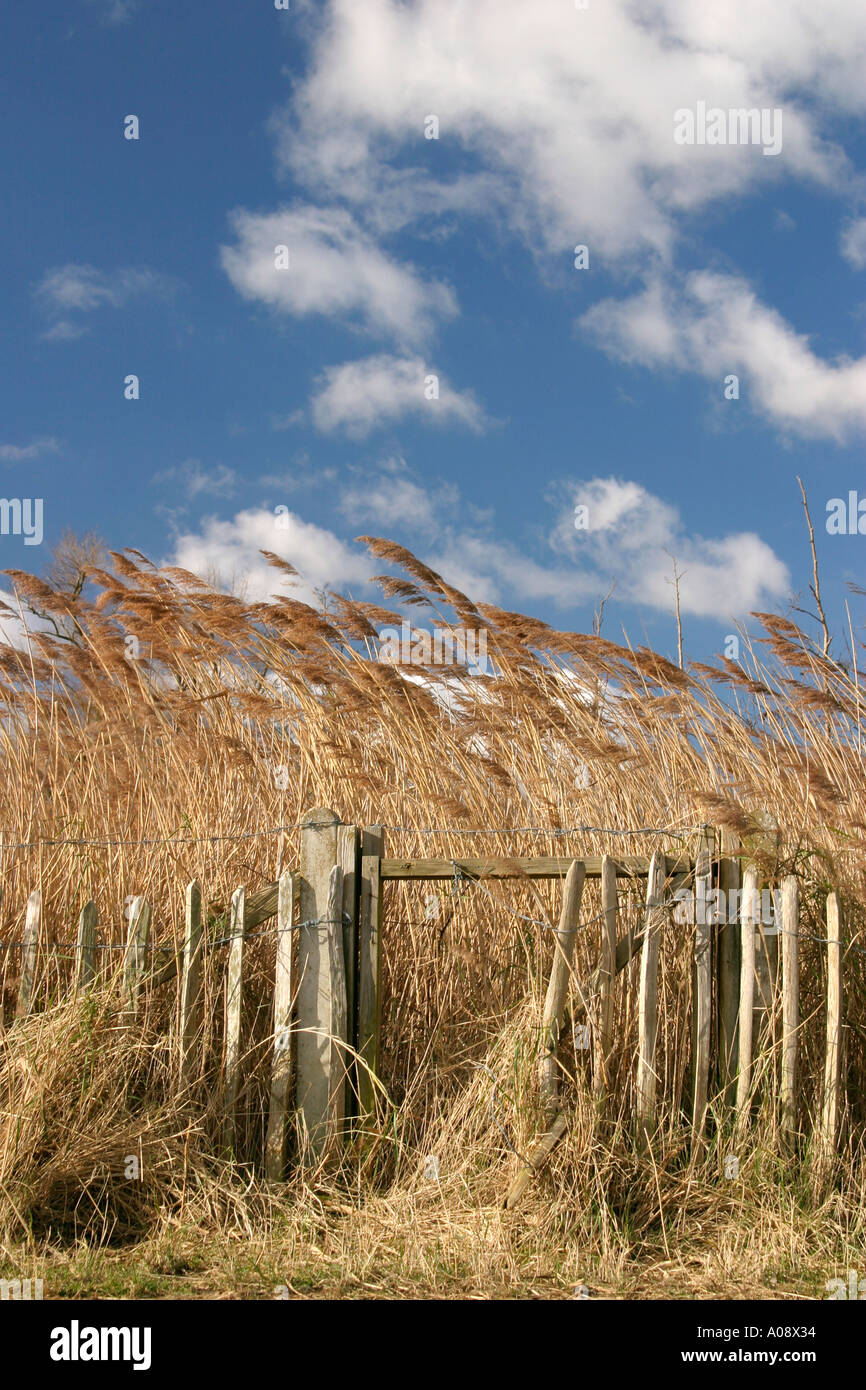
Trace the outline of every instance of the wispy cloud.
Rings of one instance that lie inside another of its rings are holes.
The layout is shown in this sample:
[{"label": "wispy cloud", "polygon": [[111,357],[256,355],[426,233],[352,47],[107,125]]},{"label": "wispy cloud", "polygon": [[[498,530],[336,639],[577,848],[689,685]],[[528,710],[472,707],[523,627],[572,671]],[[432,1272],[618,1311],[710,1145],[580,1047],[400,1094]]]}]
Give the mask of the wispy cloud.
[{"label": "wispy cloud", "polygon": [[46,271],[35,291],[36,302],[41,311],[51,322],[42,336],[49,340],[73,340],[89,330],[80,320],[70,319],[69,314],[87,314],[103,308],[121,309],[134,299],[167,298],[176,290],[176,281],[147,267],[123,267],[110,271],[101,271],[92,265],[68,263]]},{"label": "wispy cloud", "polygon": [[164,488],[173,486],[183,496],[191,500],[202,495],[208,495],[229,498],[235,494],[239,480],[236,471],[221,463],[209,469],[202,466],[200,459],[192,458],[186,460],[178,466],[162,470],[153,475],[153,483]]},{"label": "wispy cloud", "polygon": [[103,23],[109,26],[118,27],[130,21],[133,16],[139,8],[139,0],[89,0],[90,6],[98,6],[100,13],[100,17]]},{"label": "wispy cloud", "polygon": [[840,241],[840,247],[842,255],[854,269],[861,270],[866,268],[866,216],[850,220],[843,228]]},{"label": "wispy cloud", "polygon": [[36,459],[47,453],[56,454],[60,448],[60,442],[56,437],[38,437],[26,445],[0,444],[0,461],[9,462],[18,462]]},{"label": "wispy cloud", "polygon": [[415,480],[403,458],[390,458],[380,462],[375,470],[358,470],[359,480],[343,488],[340,493],[340,509],[356,525],[372,524],[385,530],[399,526],[405,527],[415,534],[434,533],[441,530],[441,518],[450,510],[456,510],[461,501],[459,490],[454,484],[442,483],[430,489]]}]

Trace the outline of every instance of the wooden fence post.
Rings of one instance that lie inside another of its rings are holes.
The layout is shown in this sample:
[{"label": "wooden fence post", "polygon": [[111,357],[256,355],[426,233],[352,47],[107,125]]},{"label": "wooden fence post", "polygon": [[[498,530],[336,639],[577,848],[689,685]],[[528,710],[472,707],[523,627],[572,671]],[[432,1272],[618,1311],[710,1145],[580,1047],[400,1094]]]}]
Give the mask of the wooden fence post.
[{"label": "wooden fence post", "polygon": [[554,954],[549,983],[544,1005],[542,1021],[542,1056],[540,1064],[540,1083],[546,1123],[551,1125],[559,1106],[559,1066],[557,1055],[566,1001],[571,975],[579,913],[585,879],[585,864],[575,859],[568,869],[564,883],[562,904],[558,929],[554,934]]},{"label": "wooden fence post", "polygon": [[723,828],[720,832],[719,884],[720,903],[725,906],[718,925],[717,1003],[718,1023],[718,1079],[723,1102],[731,1104],[737,1071],[738,1047],[738,1026],[740,995],[740,959],[741,947],[738,914],[730,912],[730,904],[735,901],[741,885],[740,858],[734,857],[740,849],[739,839],[730,831]]},{"label": "wooden fence post", "polygon": [[647,1152],[655,1127],[657,1026],[658,1022],[658,968],[660,940],[665,917],[664,898],[665,856],[657,851],[652,857],[648,875],[645,923],[641,963],[638,1020],[638,1059],[636,1085],[636,1111],[638,1144],[641,1151]]},{"label": "wooden fence post", "polygon": [[286,1121],[292,1069],[292,1042],[291,1015],[293,1003],[293,989],[294,909],[295,887],[291,869],[286,869],[279,879],[277,941],[274,1004],[274,1036],[269,1115],[266,1149],[266,1175],[270,1181],[280,1181],[285,1177]]},{"label": "wooden fence post", "polygon": [[180,1039],[180,1075],[182,1084],[189,1085],[199,1073],[202,1013],[202,902],[200,885],[194,880],[187,886],[185,901],[185,932],[181,994]]},{"label": "wooden fence post", "polygon": [[[352,1050],[357,1049],[357,1000],[359,928],[359,871],[360,839],[358,827],[351,825],[338,825],[337,830],[337,860],[342,872],[342,915],[343,955],[346,990],[346,1040]],[[346,1079],[345,1115],[352,1116],[357,1115],[357,1081],[355,1064],[351,1052],[347,1051],[344,1060]]]},{"label": "wooden fence post", "polygon": [[243,965],[245,934],[245,887],[239,886],[232,895],[231,908],[229,951],[226,984],[226,1018],[224,1060],[224,1145],[233,1153],[236,1141],[236,1115],[240,1070],[243,987]]},{"label": "wooden fence post", "polygon": [[345,1125],[349,1062],[349,1028],[347,1004],[347,974],[344,950],[342,905],[344,892],[343,869],[337,864],[332,867],[329,879],[326,918],[330,928],[327,935],[330,988],[330,1017],[327,1021],[327,1029],[331,1042],[330,1075],[331,1091],[329,1097],[327,1142],[331,1136],[339,1140],[345,1136]]},{"label": "wooden fence post", "polygon": [[842,989],[842,947],[841,934],[842,924],[838,894],[834,891],[828,895],[826,911],[827,931],[827,989],[826,1044],[823,1097],[816,1155],[819,1179],[823,1181],[830,1175],[835,1159],[840,1117],[841,1088],[840,1084],[843,998]]},{"label": "wooden fence post", "polygon": [[782,881],[781,943],[782,965],[782,1048],[781,1071],[781,1122],[784,1141],[789,1147],[794,1145],[797,1133],[797,1064],[799,1024],[799,915],[800,904],[799,883],[796,875],[788,875]]},{"label": "wooden fence post", "polygon": [[375,1115],[375,1085],[372,1077],[378,1075],[380,1062],[382,887],[379,864],[384,853],[385,839],[383,828],[375,825],[364,828],[361,841],[361,881],[360,886],[356,1007],[357,1011],[357,1049],[360,1060],[357,1067],[358,1107],[360,1116]]},{"label": "wooden fence post", "polygon": [[96,974],[96,933],[98,921],[97,905],[91,900],[86,903],[80,914],[77,937],[74,973],[76,992],[88,988],[92,983]]},{"label": "wooden fence post", "polygon": [[712,874],[714,850],[714,837],[711,831],[703,831],[696,852],[695,881],[695,932],[693,986],[693,1072],[692,1141],[697,1143],[703,1140],[707,1107],[711,1032],[713,915],[708,909],[712,891]]},{"label": "wooden fence post", "polygon": [[601,894],[603,921],[603,942],[599,970],[599,993],[596,1007],[597,1021],[594,1040],[594,1094],[599,1101],[608,1093],[610,1081],[609,1072],[612,1050],[614,993],[613,984],[616,968],[617,926],[617,894],[615,861],[608,855],[604,855],[601,868]]},{"label": "wooden fence post", "polygon": [[[340,821],[330,809],[315,809],[302,818],[299,888],[301,923],[298,948],[298,973],[297,1102],[313,1160],[322,1157],[336,1128],[341,1128],[345,1113],[344,1087],[342,1101],[336,1094],[346,1075],[345,1000],[334,997],[341,981],[345,993],[345,971],[343,957],[342,900],[331,902],[332,870],[338,866],[337,829]],[[332,1042],[332,1029],[342,1020],[342,1035]]]},{"label": "wooden fence post", "polygon": [[742,1132],[748,1123],[752,1084],[752,1048],[753,1042],[755,979],[755,939],[756,919],[761,916],[758,871],[756,865],[750,864],[743,875],[743,886],[740,903],[741,945],[740,996],[738,1031],[738,1067],[736,1101],[738,1131]]},{"label": "wooden fence post", "polygon": [[33,1008],[35,989],[42,907],[41,893],[36,889],[29,897],[26,910],[25,925],[21,943],[22,960],[16,1014],[16,1019],[23,1019],[29,1016]]},{"label": "wooden fence post", "polygon": [[124,1015],[127,1020],[134,1019],[138,1014],[141,989],[147,966],[151,918],[151,906],[142,896],[136,896],[131,905],[123,971],[124,1005]]}]

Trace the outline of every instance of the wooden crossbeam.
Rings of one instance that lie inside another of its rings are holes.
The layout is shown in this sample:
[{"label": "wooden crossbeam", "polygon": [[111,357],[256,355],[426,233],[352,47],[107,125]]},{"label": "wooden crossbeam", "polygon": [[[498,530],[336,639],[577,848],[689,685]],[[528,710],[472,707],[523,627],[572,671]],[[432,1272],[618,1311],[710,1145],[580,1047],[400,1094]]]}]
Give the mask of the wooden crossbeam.
[{"label": "wooden crossbeam", "polygon": [[[586,878],[600,878],[605,856],[576,856],[566,857],[498,857],[449,859],[410,859],[382,858],[381,863],[381,877],[383,881],[408,880],[453,880],[456,868],[466,876],[482,879],[541,879],[564,878],[576,857],[585,865]],[[647,877],[651,860],[644,856],[621,856],[613,860],[617,877]],[[668,876],[686,873],[694,862],[687,856],[665,856],[665,871]]]}]

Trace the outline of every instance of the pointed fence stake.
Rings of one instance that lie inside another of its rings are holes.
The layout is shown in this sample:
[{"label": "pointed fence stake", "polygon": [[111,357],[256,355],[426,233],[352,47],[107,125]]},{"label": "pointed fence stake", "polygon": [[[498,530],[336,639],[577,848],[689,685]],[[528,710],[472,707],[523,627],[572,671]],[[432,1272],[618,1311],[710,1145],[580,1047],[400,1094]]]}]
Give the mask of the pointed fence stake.
[{"label": "pointed fence stake", "polygon": [[139,896],[132,901],[124,960],[124,1015],[127,1022],[138,1016],[141,989],[147,967],[151,918],[151,905],[143,897]]},{"label": "pointed fence stake", "polygon": [[91,900],[86,903],[80,914],[76,947],[75,976],[75,987],[77,991],[87,989],[94,981],[96,974],[96,934],[98,922],[98,914],[96,904]]},{"label": "pointed fence stake", "polygon": [[816,1154],[819,1182],[824,1183],[831,1174],[836,1158],[836,1147],[839,1129],[842,1094],[840,1082],[843,1015],[843,977],[840,904],[838,894],[833,891],[827,898],[826,914],[827,928],[827,984],[826,1043],[823,1098]]},{"label": "pointed fence stake", "polygon": [[693,1144],[702,1143],[704,1136],[708,1093],[711,1029],[713,937],[711,915],[707,910],[712,890],[712,869],[715,837],[708,831],[701,836],[696,857],[695,880],[695,897],[696,901],[693,985],[693,1072],[692,1137]]},{"label": "pointed fence stake", "polygon": [[32,1011],[34,1002],[42,908],[42,894],[37,890],[31,893],[27,904],[24,931],[21,944],[22,960],[16,1014],[16,1019],[23,1019],[28,1017]]},{"label": "pointed fence stake", "polygon": [[187,886],[185,900],[185,930],[181,990],[180,1029],[180,1075],[182,1084],[189,1085],[199,1075],[202,1016],[202,904],[200,884],[194,880]]},{"label": "pointed fence stake", "polygon": [[652,858],[648,875],[645,923],[641,964],[638,1016],[638,1058],[636,1082],[636,1113],[638,1146],[645,1154],[649,1149],[656,1122],[656,1091],[657,1085],[656,1058],[658,1019],[658,969],[660,942],[666,914],[664,903],[665,857],[657,851]]},{"label": "pointed fence stake", "polygon": [[233,1153],[236,1142],[236,1116],[240,1070],[242,1014],[244,938],[245,924],[245,889],[242,885],[233,894],[231,908],[229,954],[226,987],[226,1026],[224,1056],[224,1145]]},{"label": "pointed fence stake", "polygon": [[743,877],[743,886],[740,903],[741,945],[740,996],[738,1028],[738,1068],[736,1097],[737,1131],[741,1134],[748,1125],[752,1087],[752,1060],[755,984],[755,932],[761,915],[758,871],[756,865],[748,865]]},{"label": "pointed fence stake", "polygon": [[274,1035],[269,1117],[266,1147],[266,1175],[270,1181],[282,1181],[285,1175],[286,1121],[292,1069],[292,1048],[291,1015],[293,1003],[293,958],[294,880],[291,870],[286,869],[279,879],[277,938],[274,1005]]},{"label": "pointed fence stake", "polygon": [[540,1064],[540,1083],[547,1124],[551,1125],[557,1113],[559,1102],[559,1078],[560,1070],[557,1055],[572,967],[580,907],[585,880],[585,866],[582,861],[574,860],[566,873],[559,925],[554,935],[554,954],[549,984],[545,1000],[542,1021],[542,1042],[543,1052]]},{"label": "pointed fence stake", "polygon": [[799,960],[800,900],[799,883],[796,875],[788,875],[782,881],[781,924],[782,988],[781,1124],[784,1142],[789,1149],[795,1145],[798,1130],[797,1099],[798,1046],[800,1021],[799,998]]}]

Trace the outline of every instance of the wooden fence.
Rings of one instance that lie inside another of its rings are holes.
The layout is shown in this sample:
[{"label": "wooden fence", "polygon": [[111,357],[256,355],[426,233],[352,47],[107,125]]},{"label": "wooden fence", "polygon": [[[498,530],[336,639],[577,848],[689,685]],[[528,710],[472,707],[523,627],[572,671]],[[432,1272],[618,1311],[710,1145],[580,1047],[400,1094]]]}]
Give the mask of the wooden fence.
[{"label": "wooden fence", "polygon": [[[659,959],[668,914],[694,906],[686,930],[692,933],[690,1130],[693,1149],[707,1145],[710,1115],[730,1113],[732,1136],[746,1134],[760,1081],[769,1075],[783,1143],[792,1153],[808,1147],[819,1176],[831,1172],[843,1119],[843,948],[838,896],[827,899],[825,1048],[819,1107],[812,1136],[804,1134],[799,1095],[802,1025],[800,1015],[800,887],[794,875],[782,879],[772,923],[763,920],[759,872],[724,834],[705,830],[689,855],[387,859],[384,828],[345,826],[331,810],[314,810],[302,819],[299,869],[252,893],[239,886],[229,904],[204,906],[201,886],[193,881],[185,892],[185,941],[179,952],[150,946],[151,904],[142,896],[132,901],[120,972],[123,1018],[134,1027],[146,993],[175,980],[178,993],[178,1078],[187,1087],[203,1074],[203,960],[216,944],[225,946],[221,1095],[224,1144],[238,1153],[237,1107],[241,1080],[246,948],[253,935],[275,931],[276,951],[264,1168],[273,1181],[284,1177],[289,1119],[294,1117],[301,1143],[298,1159],[317,1162],[331,1155],[375,1113],[380,1063],[384,887],[393,882],[447,881],[482,885],[495,880],[563,879],[562,908],[554,939],[554,958],[542,1016],[539,1080],[547,1128],[506,1199],[512,1206],[567,1126],[560,1099],[560,1050],[570,990],[573,1018],[586,1012],[594,1095],[602,1110],[609,1092],[616,976],[639,955],[638,1032],[634,1077],[634,1125],[637,1145],[650,1151],[658,1124]],[[48,952],[38,891],[27,902],[14,1017],[6,1021],[10,1032],[36,1008],[40,967]],[[85,991],[98,978],[97,907],[89,901],[80,914],[70,986]],[[618,933],[617,883],[646,884],[642,929]],[[592,929],[599,943],[598,964],[588,981],[574,978],[575,939],[578,929]],[[756,1067],[757,1050],[768,1017],[781,1004],[779,1068]],[[589,922],[580,917],[586,881],[600,883],[601,913]],[[214,923],[227,933],[214,942]],[[716,922],[719,901],[728,908]]]}]

